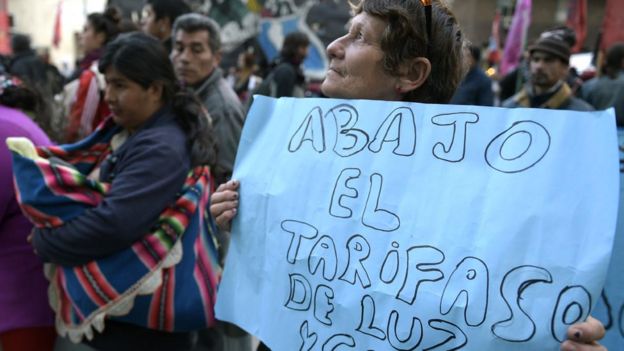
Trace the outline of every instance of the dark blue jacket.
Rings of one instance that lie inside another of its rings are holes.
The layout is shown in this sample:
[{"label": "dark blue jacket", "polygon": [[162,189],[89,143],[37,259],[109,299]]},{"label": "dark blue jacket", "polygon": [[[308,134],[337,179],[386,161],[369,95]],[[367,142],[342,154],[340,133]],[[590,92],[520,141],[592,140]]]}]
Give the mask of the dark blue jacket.
[{"label": "dark blue jacket", "polygon": [[38,253],[44,260],[67,266],[73,266],[83,264],[95,259],[107,256],[129,247],[136,241],[148,233],[166,207],[175,201],[176,195],[183,185],[190,168],[190,154],[186,136],[168,106],[159,111],[138,130],[133,134],[101,164],[99,181],[111,183],[111,189],[98,206],[88,210],[78,217],[57,228],[35,229],[33,237],[33,244]]},{"label": "dark blue jacket", "polygon": [[492,88],[492,82],[490,78],[486,76],[484,72],[479,67],[473,67],[464,78],[457,89],[450,103],[452,104],[463,105],[492,106],[494,105],[494,96]]}]

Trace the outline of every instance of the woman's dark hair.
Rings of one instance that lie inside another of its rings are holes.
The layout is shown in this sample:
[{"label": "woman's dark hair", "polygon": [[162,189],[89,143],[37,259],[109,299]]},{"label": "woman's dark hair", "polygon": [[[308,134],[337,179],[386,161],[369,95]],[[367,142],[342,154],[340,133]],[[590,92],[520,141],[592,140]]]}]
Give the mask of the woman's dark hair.
[{"label": "woman's dark hair", "polygon": [[181,90],[176,78],[172,64],[161,42],[154,38],[142,33],[125,33],[107,45],[104,52],[99,61],[99,71],[103,73],[111,66],[122,75],[146,89],[158,83],[163,85],[162,103],[171,104],[178,122],[187,135],[191,150],[191,162],[193,166],[202,165],[214,166],[216,162],[216,145],[213,134],[210,119],[201,102],[189,90]]},{"label": "woman's dark hair", "polygon": [[0,74],[0,105],[20,110],[29,115],[39,126],[49,136],[58,141],[58,139],[53,130],[50,114],[44,100],[39,92],[35,89],[30,88],[27,84],[17,79],[5,74]]},{"label": "woman's dark hair", "polygon": [[29,88],[20,80],[5,74],[0,74],[0,103],[1,105],[30,112],[36,112],[38,109],[41,102],[41,96],[34,90]]},{"label": "woman's dark hair", "polygon": [[146,0],[144,4],[151,6],[157,20],[164,18],[168,18],[170,21],[172,27],[176,19],[180,16],[191,12],[191,8],[182,0]]},{"label": "woman's dark hair", "polygon": [[104,33],[106,38],[104,44],[105,44],[111,41],[119,34],[120,30],[119,25],[121,21],[122,17],[120,12],[118,8],[111,6],[106,9],[103,13],[92,13],[87,16],[87,20],[88,22],[96,33]]},{"label": "woman's dark hair", "polygon": [[431,38],[427,34],[426,21],[424,5],[421,0],[362,0],[351,4],[353,11],[355,15],[363,12],[381,19],[388,23],[381,37],[381,48],[384,53],[383,66],[387,73],[394,76],[398,75],[402,64],[418,57],[425,57],[431,62],[431,73],[422,86],[406,94],[403,99],[409,101],[432,103],[448,103],[452,97],[464,74],[463,53],[464,39],[455,16],[446,5],[439,0],[431,1],[432,12],[431,31]]},{"label": "woman's dark hair", "polygon": [[31,51],[32,50],[31,45],[31,39],[28,35],[16,33],[13,33],[11,39],[11,47],[14,54],[18,54]]},{"label": "woman's dark hair", "polygon": [[309,46],[310,42],[308,36],[301,32],[291,32],[285,37],[280,53],[281,57],[288,61],[292,61],[297,58],[297,53],[300,48]]}]

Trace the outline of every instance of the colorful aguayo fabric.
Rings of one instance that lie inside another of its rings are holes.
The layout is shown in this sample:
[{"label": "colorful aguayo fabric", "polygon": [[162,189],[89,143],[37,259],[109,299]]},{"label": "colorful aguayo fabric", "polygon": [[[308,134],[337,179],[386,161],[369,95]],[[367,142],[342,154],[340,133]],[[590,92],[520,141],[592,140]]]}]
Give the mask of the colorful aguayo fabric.
[{"label": "colorful aguayo fabric", "polygon": [[[214,237],[214,224],[206,211],[212,184],[208,167],[197,167],[190,172],[176,202],[162,212],[158,221],[144,237],[125,250],[105,258],[75,267],[48,266],[47,274],[51,283],[49,291],[50,302],[56,313],[57,331],[76,342],[84,337],[93,338],[93,328],[99,331],[103,330],[106,317],[153,329],[168,331],[186,331],[213,326],[215,322],[213,308],[215,303],[217,287],[221,274]],[[86,177],[110,152],[109,140],[120,129],[109,119],[90,137],[75,144],[28,150],[28,141],[20,140],[8,141],[13,152],[16,191],[20,205],[27,216],[39,227],[59,226],[100,203],[111,186]]]}]

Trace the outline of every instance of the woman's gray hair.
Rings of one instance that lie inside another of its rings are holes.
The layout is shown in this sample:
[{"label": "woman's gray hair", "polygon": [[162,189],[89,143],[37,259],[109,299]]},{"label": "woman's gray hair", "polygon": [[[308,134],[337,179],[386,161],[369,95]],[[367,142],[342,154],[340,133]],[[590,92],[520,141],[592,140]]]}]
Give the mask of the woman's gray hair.
[{"label": "woman's gray hair", "polygon": [[181,30],[187,33],[191,33],[199,31],[207,31],[209,35],[209,47],[213,53],[219,52],[221,49],[220,27],[218,23],[209,17],[195,13],[190,13],[178,17],[173,24],[172,39],[174,46],[175,44],[175,37],[178,31]]},{"label": "woman's gray hair", "polygon": [[404,100],[409,101],[432,103],[448,103],[452,97],[461,80],[464,71],[463,54],[463,36],[455,16],[442,0],[432,0],[431,38],[427,34],[425,10],[421,0],[350,0],[353,11],[356,15],[363,12],[386,21],[387,25],[381,36],[381,48],[384,52],[383,66],[386,72],[393,76],[397,76],[402,65],[415,58],[424,57],[431,62],[431,71],[429,76],[420,87],[405,94]]}]

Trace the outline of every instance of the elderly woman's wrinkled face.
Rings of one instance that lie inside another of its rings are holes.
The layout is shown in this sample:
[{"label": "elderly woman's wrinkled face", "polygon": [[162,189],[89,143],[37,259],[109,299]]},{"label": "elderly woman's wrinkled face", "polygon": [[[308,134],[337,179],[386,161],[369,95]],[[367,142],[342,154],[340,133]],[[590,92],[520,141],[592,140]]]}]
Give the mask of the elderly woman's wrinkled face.
[{"label": "elderly woman's wrinkled face", "polygon": [[382,62],[384,54],[380,47],[381,36],[387,25],[386,21],[363,12],[353,17],[348,33],[332,42],[327,48],[327,52],[330,59],[327,75],[321,87],[324,94],[329,97],[337,98],[385,100],[398,100],[402,97],[397,91],[398,78],[392,76],[385,72]]}]

